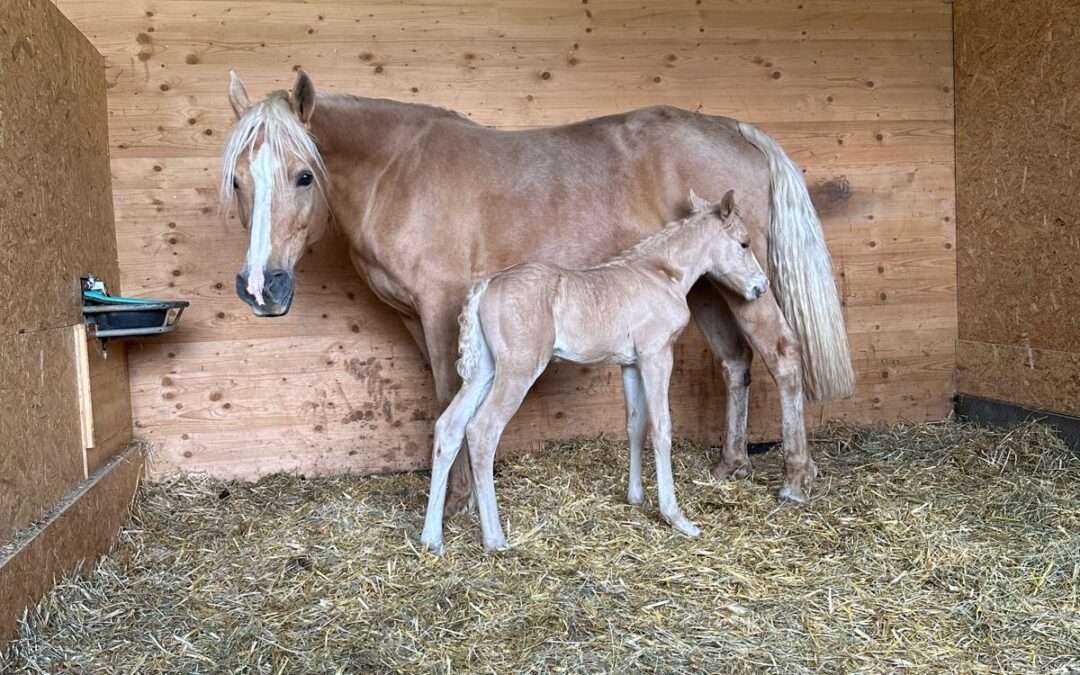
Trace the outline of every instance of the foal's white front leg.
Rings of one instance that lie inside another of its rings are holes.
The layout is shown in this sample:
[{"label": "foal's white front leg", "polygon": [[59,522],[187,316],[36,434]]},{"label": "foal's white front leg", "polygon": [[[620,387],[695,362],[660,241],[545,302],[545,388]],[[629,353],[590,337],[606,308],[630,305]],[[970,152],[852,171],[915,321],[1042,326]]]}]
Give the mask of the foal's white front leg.
[{"label": "foal's white front leg", "polygon": [[642,453],[647,429],[648,417],[646,402],[640,373],[635,365],[622,367],[626,416],[626,422],[630,453],[627,501],[633,505],[641,505],[644,499],[641,470]]},{"label": "foal's white front leg", "polygon": [[697,537],[701,530],[682,513],[675,494],[671,461],[671,426],[669,404],[669,385],[673,362],[673,354],[670,347],[662,352],[639,363],[647,404],[656,463],[657,485],[661,516],[677,530],[689,537]]}]

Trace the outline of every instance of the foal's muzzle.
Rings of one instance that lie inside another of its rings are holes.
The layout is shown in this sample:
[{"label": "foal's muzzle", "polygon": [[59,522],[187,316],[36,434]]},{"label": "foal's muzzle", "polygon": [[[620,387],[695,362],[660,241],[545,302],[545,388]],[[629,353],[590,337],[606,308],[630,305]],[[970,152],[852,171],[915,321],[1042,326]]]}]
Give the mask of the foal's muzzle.
[{"label": "foal's muzzle", "polygon": [[263,291],[263,304],[259,305],[254,297],[247,291],[248,279],[246,272],[242,272],[236,276],[236,292],[239,298],[245,302],[256,316],[267,317],[284,316],[289,310],[293,299],[294,289],[294,278],[290,272],[282,270],[275,270],[266,272]]}]

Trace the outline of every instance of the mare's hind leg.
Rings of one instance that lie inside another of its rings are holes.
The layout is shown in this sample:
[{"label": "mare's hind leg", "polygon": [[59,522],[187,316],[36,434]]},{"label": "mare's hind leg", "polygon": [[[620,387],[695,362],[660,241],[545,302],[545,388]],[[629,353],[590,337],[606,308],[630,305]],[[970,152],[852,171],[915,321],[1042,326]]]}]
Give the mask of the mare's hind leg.
[{"label": "mare's hind leg", "polygon": [[644,392],[642,388],[641,375],[636,366],[623,366],[622,372],[626,413],[626,423],[630,452],[627,502],[633,505],[643,504],[644,496],[641,472],[641,458],[647,430],[648,415]]},{"label": "mare's hind leg", "polygon": [[465,383],[436,423],[433,448],[431,482],[428,504],[421,541],[424,546],[435,553],[441,553],[443,549],[443,518],[449,473],[463,443],[466,426],[487,393],[491,382],[491,369],[488,365],[472,379]]},{"label": "mare's hind leg", "polygon": [[753,470],[746,450],[746,434],[748,411],[750,376],[753,353],[740,331],[737,323],[723,296],[707,280],[694,285],[688,296],[688,303],[695,321],[706,340],[714,356],[721,361],[727,390],[726,403],[726,430],[721,458],[713,468],[711,473],[717,478],[748,478]]},{"label": "mare's hind leg", "polygon": [[673,362],[673,353],[670,346],[662,352],[640,360],[639,365],[648,411],[656,463],[657,487],[661,516],[677,530],[689,537],[697,537],[701,530],[682,513],[675,494],[671,461],[671,426],[669,404],[669,386]]},{"label": "mare's hind leg", "polygon": [[517,411],[529,390],[543,369],[531,371],[526,368],[507,367],[500,362],[487,396],[466,429],[470,459],[485,549],[489,551],[502,550],[508,547],[499,517],[495,493],[493,470],[495,456],[498,444],[506,425]]},{"label": "mare's hind leg", "polygon": [[752,302],[730,299],[730,305],[739,327],[763,360],[778,387],[781,405],[784,467],[784,483],[779,493],[781,499],[802,503],[808,501],[804,491],[816,479],[817,469],[809,453],[804,417],[800,344],[788,324],[771,292]]}]

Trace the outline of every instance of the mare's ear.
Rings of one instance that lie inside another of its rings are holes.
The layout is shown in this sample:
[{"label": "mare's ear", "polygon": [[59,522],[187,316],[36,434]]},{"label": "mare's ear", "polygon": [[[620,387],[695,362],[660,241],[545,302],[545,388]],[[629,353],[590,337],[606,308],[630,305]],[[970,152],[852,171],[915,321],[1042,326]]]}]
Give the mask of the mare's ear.
[{"label": "mare's ear", "polygon": [[316,91],[312,79],[302,70],[298,70],[297,77],[290,98],[291,108],[303,124],[307,125],[311,118],[315,104]]},{"label": "mare's ear", "polygon": [[688,197],[692,212],[700,212],[708,209],[710,205],[708,202],[697,195],[691,187],[689,193],[689,197]]},{"label": "mare's ear", "polygon": [[734,190],[729,190],[716,208],[716,214],[722,219],[726,219],[730,216],[734,209]]},{"label": "mare's ear", "polygon": [[245,87],[242,81],[235,71],[230,70],[230,80],[228,90],[229,101],[237,119],[239,119],[251,107],[251,103]]}]

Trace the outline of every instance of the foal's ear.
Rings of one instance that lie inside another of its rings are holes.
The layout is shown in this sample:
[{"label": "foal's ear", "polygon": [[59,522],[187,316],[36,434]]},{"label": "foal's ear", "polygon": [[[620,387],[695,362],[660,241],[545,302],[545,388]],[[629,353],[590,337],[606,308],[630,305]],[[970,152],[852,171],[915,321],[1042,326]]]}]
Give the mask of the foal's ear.
[{"label": "foal's ear", "polygon": [[697,195],[691,187],[689,193],[689,197],[688,197],[692,212],[698,212],[707,210],[710,205],[708,202]]},{"label": "foal's ear", "polygon": [[230,103],[237,119],[239,119],[251,107],[251,103],[245,87],[240,78],[235,71],[230,70],[230,80],[228,90],[228,95]]},{"label": "foal's ear", "polygon": [[726,219],[730,216],[734,209],[734,190],[729,190],[716,208],[717,215],[722,219]]},{"label": "foal's ear", "polygon": [[297,76],[291,95],[290,100],[291,106],[293,111],[304,125],[308,124],[311,118],[315,103],[316,91],[312,80],[303,70],[299,70]]}]

